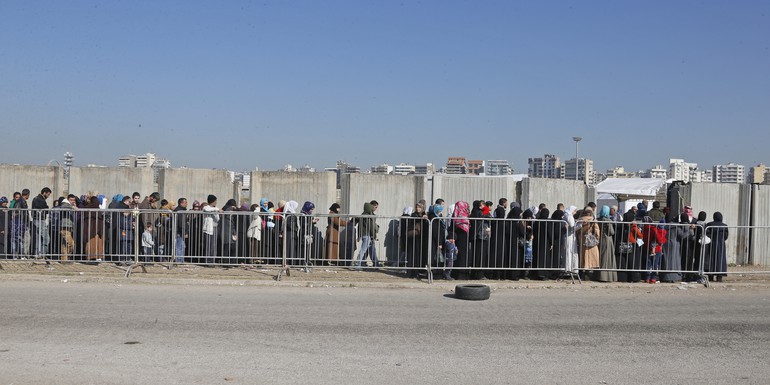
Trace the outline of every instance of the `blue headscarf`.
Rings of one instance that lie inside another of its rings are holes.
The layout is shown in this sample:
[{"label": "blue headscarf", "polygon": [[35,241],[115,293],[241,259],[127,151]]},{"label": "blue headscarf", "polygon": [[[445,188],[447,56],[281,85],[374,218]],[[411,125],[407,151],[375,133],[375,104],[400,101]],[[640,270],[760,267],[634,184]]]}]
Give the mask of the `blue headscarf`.
[{"label": "blue headscarf", "polygon": [[312,210],[316,207],[315,206],[312,202],[308,201],[306,201],[303,205],[301,212],[304,214],[305,214],[309,215],[311,210]]},{"label": "blue headscarf", "polygon": [[433,212],[435,215],[436,216],[441,216],[441,212],[442,213],[444,208],[443,205],[434,205],[433,208]]},{"label": "blue headscarf", "polygon": [[124,196],[121,194],[117,194],[113,197],[113,201],[118,202],[122,202]]},{"label": "blue headscarf", "polygon": [[260,201],[260,207],[266,211],[268,210],[268,198],[262,198]]},{"label": "blue headscarf", "polygon": [[599,215],[599,218],[609,218],[610,214],[610,210],[609,206],[605,205],[601,208]]}]

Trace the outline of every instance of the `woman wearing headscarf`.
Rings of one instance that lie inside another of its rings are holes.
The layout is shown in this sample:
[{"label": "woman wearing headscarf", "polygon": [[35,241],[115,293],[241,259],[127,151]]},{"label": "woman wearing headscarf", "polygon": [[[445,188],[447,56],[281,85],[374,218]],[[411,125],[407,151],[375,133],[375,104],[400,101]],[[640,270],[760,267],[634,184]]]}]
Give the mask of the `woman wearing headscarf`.
[{"label": "woman wearing headscarf", "polygon": [[547,260],[545,267],[551,269],[545,274],[552,279],[558,279],[561,275],[561,273],[555,269],[563,268],[567,252],[567,247],[568,225],[563,219],[565,215],[564,211],[557,209],[551,215],[550,227],[553,244]]},{"label": "woman wearing headscarf", "polygon": [[281,231],[282,231],[281,237],[283,245],[286,251],[286,263],[289,265],[293,265],[302,264],[299,253],[300,249],[299,236],[299,223],[297,210],[299,209],[299,203],[295,201],[291,200],[286,202],[282,209],[283,214],[279,217],[282,227]]},{"label": "woman wearing headscarf", "polygon": [[682,267],[684,271],[690,271],[685,273],[684,280],[688,282],[697,281],[701,279],[697,273],[700,269],[701,258],[704,239],[704,229],[706,225],[707,213],[701,210],[696,219],[690,219],[686,211],[682,211],[681,218],[687,218],[688,222],[692,224],[690,227],[690,236],[682,242]]},{"label": "woman wearing headscarf", "polygon": [[244,217],[248,218],[249,222],[244,239],[244,244],[248,238],[249,250],[249,263],[253,263],[262,264],[261,254],[262,248],[261,244],[262,236],[262,229],[264,225],[263,218],[260,214],[260,205],[256,204],[252,204],[249,208],[250,215]]},{"label": "woman wearing headscarf", "polygon": [[550,221],[550,211],[546,207],[538,211],[537,218],[533,223],[532,227],[533,233],[533,246],[532,269],[529,273],[529,278],[536,280],[546,280],[550,275],[547,271],[539,269],[547,268],[548,264],[547,262],[552,255],[551,249],[553,246],[553,227]]},{"label": "woman wearing headscarf", "polygon": [[333,203],[329,208],[329,217],[327,218],[326,241],[326,251],[327,263],[332,266],[336,265],[339,258],[340,238],[340,229],[344,229],[347,225],[347,220],[340,217],[340,205],[337,203]]},{"label": "woman wearing headscarf", "polygon": [[579,243],[580,267],[583,271],[585,276],[589,276],[584,271],[593,271],[600,266],[600,251],[597,243],[592,245],[589,240],[594,238],[597,240],[601,240],[601,231],[597,223],[596,224],[592,208],[588,207],[583,210],[583,214],[578,221],[576,234]]},{"label": "woman wearing headscarf", "polygon": [[[501,267],[505,269],[520,269],[524,268],[524,247],[526,240],[526,225],[522,218],[522,211],[520,205],[514,205],[507,215],[505,224],[506,228],[507,252],[503,261]],[[506,277],[516,281],[523,277],[523,270],[506,270]]]},{"label": "woman wearing headscarf", "polygon": [[430,240],[433,252],[432,261],[432,265],[438,268],[443,268],[446,261],[439,258],[440,252],[443,256],[445,241],[446,243],[447,227],[442,217],[442,215],[444,208],[443,204],[436,204],[431,207],[428,217],[429,225],[431,230],[430,235]]},{"label": "woman wearing headscarf", "polygon": [[613,270],[616,269],[615,248],[614,241],[615,229],[615,225],[610,216],[610,207],[605,205],[601,208],[598,220],[600,227],[600,234],[601,234],[599,247],[600,255],[600,269],[596,277],[597,280],[603,282],[613,282],[617,281],[617,272]]},{"label": "woman wearing headscarf", "polygon": [[414,268],[408,271],[408,277],[413,278],[417,277],[418,273],[418,269],[424,268],[427,264],[428,248],[430,233],[428,217],[425,212],[425,208],[423,204],[418,202],[414,207],[414,211],[409,219],[407,219],[406,246],[406,257],[409,267]]},{"label": "woman wearing headscarf", "polygon": [[236,206],[236,201],[230,198],[222,208],[222,215],[219,224],[220,254],[223,263],[235,263],[235,260],[231,259],[237,257],[237,252],[236,248],[238,237],[237,229]]},{"label": "woman wearing headscarf", "polygon": [[682,269],[682,258],[681,254],[683,242],[686,242],[690,234],[690,225],[688,217],[684,214],[680,215],[678,224],[672,215],[668,214],[666,220],[669,225],[667,227],[666,241],[663,245],[661,268],[664,272],[660,276],[661,282],[671,283],[681,281],[682,277],[680,272]]},{"label": "woman wearing headscarf", "polygon": [[573,205],[568,207],[562,218],[567,223],[566,230],[565,248],[564,265],[565,271],[569,273],[576,273],[579,266],[578,257],[578,250],[575,239],[575,228],[576,222],[574,217],[577,207]]},{"label": "woman wearing headscarf", "polygon": [[104,215],[100,212],[99,201],[97,197],[93,196],[88,199],[86,207],[87,211],[83,213],[82,228],[83,239],[85,240],[84,251],[88,260],[101,260],[104,256],[104,245],[103,241],[104,221]]},{"label": "woman wearing headscarf", "polygon": [[248,231],[252,220],[252,215],[253,211],[248,204],[243,203],[237,210],[237,214],[235,214],[236,231],[238,236],[236,245],[237,251],[237,255],[241,258],[240,263],[252,263],[253,256],[251,250],[252,248],[251,239],[248,235]]},{"label": "woman wearing headscarf", "polygon": [[410,225],[410,218],[413,214],[414,210],[412,206],[407,206],[403,209],[401,217],[399,220],[399,231],[398,229],[399,237],[398,241],[399,249],[399,266],[405,266],[405,262],[408,261],[407,256],[407,241],[408,239],[407,234],[408,228]]},{"label": "woman wearing headscarf", "polygon": [[[483,201],[479,201],[479,206],[475,218],[473,211],[470,217],[476,219],[472,222],[472,226],[475,221],[475,228],[473,225],[473,240],[472,253],[473,257],[472,262],[469,263],[469,267],[486,268],[490,265],[491,214],[489,206],[485,205]],[[475,270],[471,272],[472,279],[486,279],[486,270]]]},{"label": "woman wearing headscarf", "polygon": [[456,279],[464,280],[468,279],[468,273],[467,269],[468,263],[468,258],[470,250],[469,239],[470,226],[469,215],[469,206],[467,202],[463,201],[456,202],[451,224],[449,232],[455,232],[455,243],[458,249],[458,254],[454,266],[453,273]]},{"label": "woman wearing headscarf", "polygon": [[298,235],[300,256],[306,266],[312,266],[319,256],[315,251],[318,248],[315,246],[316,242],[322,242],[323,240],[317,238],[316,230],[317,231],[316,225],[318,218],[313,217],[313,212],[315,208],[314,202],[307,201],[303,204],[298,221],[299,231]]},{"label": "woman wearing headscarf", "polygon": [[704,268],[705,272],[710,276],[712,281],[716,278],[716,282],[722,282],[727,271],[726,252],[726,241],[729,235],[727,226],[723,221],[723,216],[721,212],[715,212],[713,215],[713,221],[706,224],[705,231],[705,236],[702,243],[706,244]]}]

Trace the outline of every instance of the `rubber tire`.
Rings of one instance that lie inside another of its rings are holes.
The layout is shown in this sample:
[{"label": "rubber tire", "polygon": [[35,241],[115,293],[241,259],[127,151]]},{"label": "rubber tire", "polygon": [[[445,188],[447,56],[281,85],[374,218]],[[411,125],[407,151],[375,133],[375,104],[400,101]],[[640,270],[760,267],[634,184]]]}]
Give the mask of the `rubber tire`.
[{"label": "rubber tire", "polygon": [[463,284],[455,286],[455,297],[459,299],[468,300],[486,300],[490,298],[490,293],[491,291],[489,285],[475,284]]}]

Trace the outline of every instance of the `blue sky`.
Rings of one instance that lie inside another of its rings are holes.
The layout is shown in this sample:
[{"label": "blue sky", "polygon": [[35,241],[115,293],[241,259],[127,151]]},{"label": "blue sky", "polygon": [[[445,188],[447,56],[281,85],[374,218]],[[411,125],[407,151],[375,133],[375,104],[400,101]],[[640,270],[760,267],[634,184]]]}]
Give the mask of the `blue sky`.
[{"label": "blue sky", "polygon": [[0,163],[45,164],[71,150],[76,165],[97,164],[115,166],[119,155],[153,152],[172,161],[174,167],[274,170],[286,164],[327,167],[342,159],[365,168],[385,162],[445,163],[448,156],[465,156],[470,159],[508,159],[517,171],[526,172],[527,158],[553,152],[564,159],[575,157],[572,136],[583,136],[579,156],[592,158],[599,172],[620,164],[633,171],[667,163],[669,158],[683,158],[704,167],[731,162],[746,164],[770,163],[770,7],[769,1],[550,1],[538,2],[500,1],[264,1],[260,2],[144,1],[7,1],[0,3],[0,131],[4,134]]}]

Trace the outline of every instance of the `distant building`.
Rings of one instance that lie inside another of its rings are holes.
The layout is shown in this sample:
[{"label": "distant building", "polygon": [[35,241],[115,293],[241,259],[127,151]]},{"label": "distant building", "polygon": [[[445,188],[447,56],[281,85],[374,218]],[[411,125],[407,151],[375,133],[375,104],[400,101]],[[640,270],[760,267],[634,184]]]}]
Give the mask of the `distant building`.
[{"label": "distant building", "polygon": [[571,180],[580,180],[589,185],[593,185],[595,182],[595,172],[593,168],[593,161],[586,158],[581,158],[576,161],[574,157],[564,162],[562,169],[562,179]]},{"label": "distant building", "polygon": [[394,167],[388,164],[385,163],[378,166],[375,166],[371,167],[371,173],[374,174],[392,174],[394,169]]},{"label": "distant building", "polygon": [[746,177],[745,166],[732,163],[725,165],[715,165],[713,168],[713,181],[717,183],[745,183]]},{"label": "distant building", "polygon": [[670,159],[669,166],[668,179],[680,180],[686,182],[691,182],[691,175],[692,171],[697,170],[697,163],[690,163],[686,162],[682,159]]},{"label": "distant building", "polygon": [[625,171],[624,167],[618,165],[617,167],[607,170],[606,174],[603,177],[604,179],[609,178],[634,178],[638,177],[637,172],[629,172]]},{"label": "distant building", "polygon": [[759,164],[759,165],[749,168],[749,175],[748,182],[752,184],[770,184],[770,182],[767,177],[769,169],[763,164]]},{"label": "distant building", "polygon": [[642,178],[652,178],[667,179],[667,170],[661,165],[657,165],[654,167],[640,172],[639,175]]},{"label": "distant building", "polygon": [[466,174],[467,170],[466,159],[463,157],[449,157],[445,169],[445,174]]},{"label": "distant building", "polygon": [[493,176],[504,175],[513,175],[513,170],[510,166],[508,160],[489,160],[486,162],[485,173],[487,175]]},{"label": "distant building", "polygon": [[711,182],[713,181],[712,176],[712,170],[691,170],[690,175],[690,182],[702,183]]},{"label": "distant building", "polygon": [[551,154],[546,154],[542,157],[536,158],[528,158],[528,176],[535,178],[561,178],[562,164],[558,156]]},{"label": "distant building", "polygon": [[404,163],[398,163],[400,164],[394,166],[393,169],[392,173],[394,174],[401,175],[406,175],[415,174],[416,170],[416,166]]},{"label": "distant building", "polygon": [[467,174],[478,175],[485,175],[485,162],[482,160],[468,160],[467,163]]},{"label": "distant building", "polygon": [[431,175],[436,173],[435,167],[432,163],[428,163],[425,165],[419,165],[415,166],[415,174],[424,175]]}]

